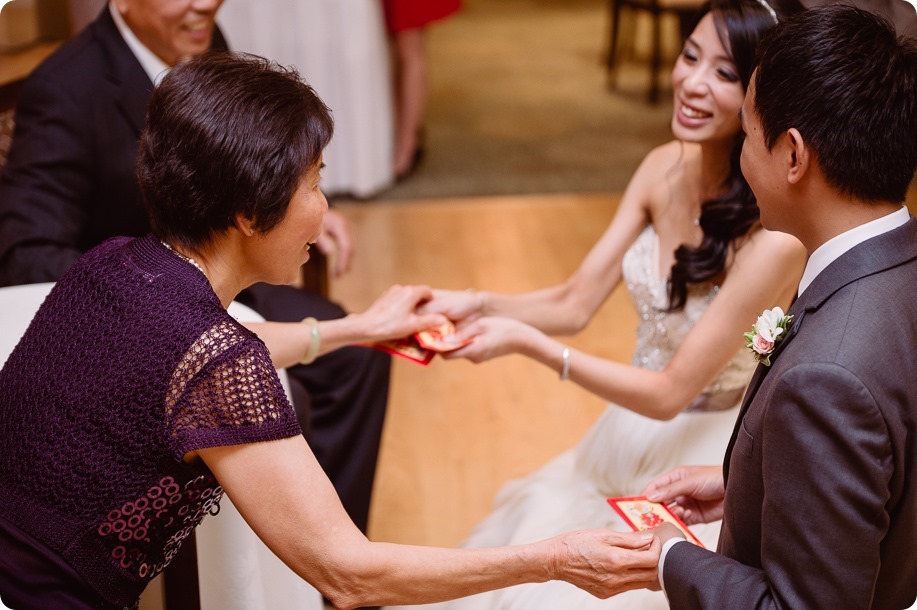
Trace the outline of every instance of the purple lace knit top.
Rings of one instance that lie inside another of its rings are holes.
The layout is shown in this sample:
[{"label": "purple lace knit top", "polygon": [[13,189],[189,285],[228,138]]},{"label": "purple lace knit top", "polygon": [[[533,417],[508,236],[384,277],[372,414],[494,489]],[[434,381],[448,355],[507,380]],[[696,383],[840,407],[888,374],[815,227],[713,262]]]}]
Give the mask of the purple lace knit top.
[{"label": "purple lace knit top", "polygon": [[169,563],[182,542],[207,514],[217,513],[222,489],[202,461],[183,462],[187,453],[204,448],[274,440],[302,433],[263,343],[226,313],[203,273],[151,237],[111,239],[83,256],[53,289],[0,373],[0,436],[5,444],[0,467],[0,518],[40,542],[71,569],[107,604],[132,606],[147,583]]}]

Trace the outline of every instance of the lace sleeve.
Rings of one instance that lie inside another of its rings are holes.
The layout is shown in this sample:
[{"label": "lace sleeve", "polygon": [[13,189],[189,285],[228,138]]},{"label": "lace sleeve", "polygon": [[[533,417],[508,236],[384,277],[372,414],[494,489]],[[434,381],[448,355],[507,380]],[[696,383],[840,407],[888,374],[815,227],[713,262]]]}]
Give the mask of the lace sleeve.
[{"label": "lace sleeve", "polygon": [[189,451],[209,447],[242,444],[285,438],[301,433],[295,414],[287,398],[265,345],[235,322],[227,320],[209,329],[191,346],[174,371],[166,401],[166,424],[171,436],[170,443],[179,459]]}]

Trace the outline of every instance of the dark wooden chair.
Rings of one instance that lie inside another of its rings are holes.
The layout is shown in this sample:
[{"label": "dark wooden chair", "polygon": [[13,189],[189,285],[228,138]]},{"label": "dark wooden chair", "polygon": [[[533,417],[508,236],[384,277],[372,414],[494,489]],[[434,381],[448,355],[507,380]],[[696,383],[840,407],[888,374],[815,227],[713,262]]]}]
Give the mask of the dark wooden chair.
[{"label": "dark wooden chair", "polygon": [[703,4],[703,0],[609,0],[609,36],[606,62],[609,88],[614,89],[616,85],[616,70],[620,61],[621,49],[621,20],[623,11],[638,12],[646,12],[652,17],[651,48],[649,71],[650,80],[647,96],[648,101],[653,104],[659,102],[659,73],[662,67],[662,36],[661,19],[664,14],[671,13],[678,17],[682,40],[686,39],[696,24],[698,11]]}]

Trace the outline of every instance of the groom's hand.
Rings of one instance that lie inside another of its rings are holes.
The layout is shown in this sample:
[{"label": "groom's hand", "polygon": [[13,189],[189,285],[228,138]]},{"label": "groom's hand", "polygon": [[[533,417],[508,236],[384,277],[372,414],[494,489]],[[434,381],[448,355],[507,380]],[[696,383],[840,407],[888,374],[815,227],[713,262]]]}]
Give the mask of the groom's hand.
[{"label": "groom's hand", "polygon": [[682,466],[656,478],[649,483],[643,493],[649,500],[667,504],[671,510],[689,524],[705,523],[721,519],[723,515],[724,484],[721,466]]},{"label": "groom's hand", "polygon": [[659,539],[662,546],[671,538],[679,538],[686,539],[684,533],[676,526],[670,523],[663,523],[652,531]]}]

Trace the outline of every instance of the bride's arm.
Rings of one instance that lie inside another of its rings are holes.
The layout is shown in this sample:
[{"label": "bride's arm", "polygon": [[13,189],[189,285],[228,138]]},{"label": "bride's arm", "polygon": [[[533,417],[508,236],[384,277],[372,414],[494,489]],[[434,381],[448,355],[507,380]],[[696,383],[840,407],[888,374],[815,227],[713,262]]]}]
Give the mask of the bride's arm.
[{"label": "bride's arm", "polygon": [[678,160],[679,150],[670,143],[650,152],[636,171],[622,197],[612,221],[577,269],[565,282],[554,286],[514,295],[485,291],[468,291],[434,290],[434,299],[421,310],[439,312],[456,321],[469,321],[485,316],[497,316],[515,319],[534,327],[549,335],[572,335],[585,327],[621,280],[621,264],[625,252],[648,223],[648,203],[652,190],[660,184],[662,175]]},{"label": "bride's arm", "polygon": [[[785,234],[759,230],[738,251],[720,290],[700,320],[685,338],[668,366],[663,371],[653,371],[607,360],[575,350],[569,351],[569,379],[601,397],[646,416],[658,419],[671,419],[687,406],[731,359],[744,343],[743,333],[749,329],[763,310],[779,305],[786,309],[797,287],[805,262],[805,254],[800,242]],[[522,353],[558,371],[562,370],[562,353],[566,346],[529,325],[503,318],[482,318],[464,327],[462,332],[475,336],[475,342],[446,356],[451,358],[465,357],[478,362],[509,353]]]}]

